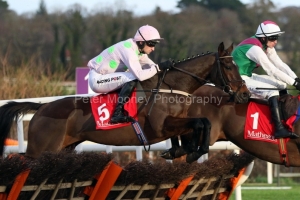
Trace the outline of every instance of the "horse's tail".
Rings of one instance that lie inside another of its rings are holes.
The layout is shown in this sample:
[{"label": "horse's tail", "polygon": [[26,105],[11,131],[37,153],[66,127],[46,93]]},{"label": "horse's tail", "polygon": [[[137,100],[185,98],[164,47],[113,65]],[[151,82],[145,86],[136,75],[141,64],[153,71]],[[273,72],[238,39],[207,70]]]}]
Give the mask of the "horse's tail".
[{"label": "horse's tail", "polygon": [[14,102],[12,101],[0,107],[0,156],[2,156],[4,152],[4,147],[6,138],[7,138],[14,120],[17,120],[20,116],[24,115],[30,111],[36,111],[43,105],[42,103],[24,102]]}]

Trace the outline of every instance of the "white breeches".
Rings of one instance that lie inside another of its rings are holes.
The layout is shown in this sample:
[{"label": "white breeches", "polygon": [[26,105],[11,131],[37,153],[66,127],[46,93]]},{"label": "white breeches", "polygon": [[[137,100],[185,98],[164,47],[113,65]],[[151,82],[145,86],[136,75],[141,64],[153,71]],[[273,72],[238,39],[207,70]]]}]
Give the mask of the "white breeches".
[{"label": "white breeches", "polygon": [[285,89],[287,85],[283,82],[276,79],[270,76],[266,75],[259,75],[254,73],[253,72],[252,77],[250,77],[242,75],[242,78],[245,80],[247,88],[248,88],[251,93],[251,98],[266,99],[268,99],[273,96],[279,95],[279,90],[268,90],[256,89],[259,88],[264,88]]},{"label": "white breeches", "polygon": [[92,68],[89,72],[89,80],[88,78],[90,88],[95,92],[98,93],[107,93],[116,90],[120,88],[126,83],[137,79],[132,73],[128,72],[119,72],[108,74],[103,75],[98,73],[93,69]]}]

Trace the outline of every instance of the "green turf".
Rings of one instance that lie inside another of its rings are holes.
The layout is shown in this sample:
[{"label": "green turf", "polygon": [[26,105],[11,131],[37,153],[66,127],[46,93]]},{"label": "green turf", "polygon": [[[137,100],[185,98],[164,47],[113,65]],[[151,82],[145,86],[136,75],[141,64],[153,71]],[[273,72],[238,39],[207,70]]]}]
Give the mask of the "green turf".
[{"label": "green turf", "polygon": [[[283,190],[277,189],[273,189],[267,190],[269,189],[263,190],[254,189],[252,190],[246,189],[242,189],[242,196],[242,200],[299,200],[300,198],[300,186],[294,186],[296,185],[290,186],[286,185],[281,187],[291,187],[291,189],[281,189]],[[242,185],[242,188],[244,187],[243,186],[248,187],[259,187],[257,186],[266,187],[276,187],[276,185],[254,185],[250,184],[252,185]],[[230,198],[230,200],[235,200],[235,193],[233,193]]]}]

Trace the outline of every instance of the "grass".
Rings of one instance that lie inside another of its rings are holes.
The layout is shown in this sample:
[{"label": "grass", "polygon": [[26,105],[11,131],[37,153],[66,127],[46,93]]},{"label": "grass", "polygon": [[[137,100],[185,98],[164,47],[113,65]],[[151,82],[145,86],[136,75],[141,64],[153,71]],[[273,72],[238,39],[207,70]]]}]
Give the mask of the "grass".
[{"label": "grass", "polygon": [[54,73],[45,70],[47,69],[46,65],[43,69],[34,62],[30,62],[26,63],[21,66],[16,67],[9,65],[4,65],[0,63],[0,100],[10,99],[14,99],[33,98],[38,97],[57,96],[74,94],[76,91],[71,91],[60,83],[64,81],[64,74]]},{"label": "grass", "polygon": [[[281,185],[281,187],[291,187],[291,189],[243,189],[243,187],[277,187],[277,185],[275,184],[243,184],[242,187],[242,200],[299,200],[300,192],[300,186],[298,185],[292,185],[294,186],[286,185]],[[235,200],[235,193],[234,191],[230,198],[230,200]]]}]

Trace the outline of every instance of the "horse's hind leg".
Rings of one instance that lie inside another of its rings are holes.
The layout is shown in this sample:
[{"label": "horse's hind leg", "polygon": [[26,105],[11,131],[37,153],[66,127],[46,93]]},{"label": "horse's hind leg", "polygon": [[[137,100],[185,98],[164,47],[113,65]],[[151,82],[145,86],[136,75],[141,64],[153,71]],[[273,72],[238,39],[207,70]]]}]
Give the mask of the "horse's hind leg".
[{"label": "horse's hind leg", "polygon": [[63,147],[64,140],[67,138],[65,135],[67,120],[63,119],[54,119],[48,118],[41,116],[32,119],[29,126],[28,131],[28,141],[26,153],[26,156],[30,157],[35,158],[39,157],[43,152],[47,151],[56,152],[60,151]]},{"label": "horse's hind leg", "polygon": [[186,158],[186,162],[191,163],[197,160],[203,155],[209,152],[210,135],[211,125],[210,121],[206,118],[203,118],[201,119],[204,126],[203,125],[202,142],[198,150],[197,148],[200,137],[198,137],[199,133],[194,132],[193,135],[194,133],[192,144],[193,142],[193,149],[196,149],[196,151],[192,151],[194,152],[188,154]]}]

